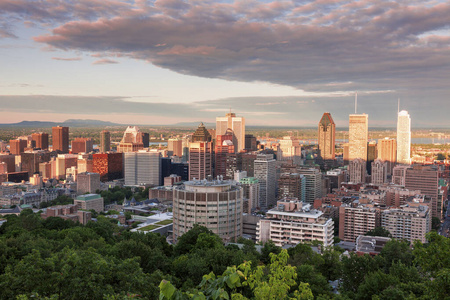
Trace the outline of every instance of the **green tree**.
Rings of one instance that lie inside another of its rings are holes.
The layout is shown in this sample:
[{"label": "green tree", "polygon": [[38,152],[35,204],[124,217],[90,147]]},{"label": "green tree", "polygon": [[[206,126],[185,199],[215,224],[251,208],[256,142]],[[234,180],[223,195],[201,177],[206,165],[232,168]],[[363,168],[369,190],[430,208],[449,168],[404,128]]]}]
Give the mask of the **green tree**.
[{"label": "green tree", "polygon": [[390,237],[392,237],[392,236],[388,230],[382,227],[377,227],[367,232],[365,235],[370,236]]},{"label": "green tree", "polygon": [[432,217],[432,230],[436,230],[437,231],[439,230],[441,225],[441,221],[440,218],[436,217]]}]

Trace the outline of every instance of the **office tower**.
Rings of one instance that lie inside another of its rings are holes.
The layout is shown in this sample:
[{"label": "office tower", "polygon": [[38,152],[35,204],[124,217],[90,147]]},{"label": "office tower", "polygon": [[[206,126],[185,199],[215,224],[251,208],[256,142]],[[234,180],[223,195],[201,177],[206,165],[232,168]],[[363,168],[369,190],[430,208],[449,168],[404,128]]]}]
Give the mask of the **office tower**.
[{"label": "office tower", "polygon": [[100,189],[100,174],[97,173],[93,173],[85,172],[83,173],[78,173],[77,178],[77,194],[79,195],[88,193],[89,194],[95,193],[96,191]]},{"label": "office tower", "polygon": [[93,154],[93,173],[100,173],[100,180],[104,182],[123,178],[123,153],[104,153],[100,154]]},{"label": "office tower", "polygon": [[371,175],[371,164],[377,157],[377,145],[375,141],[372,141],[368,143],[367,148],[367,153],[366,168],[369,175]]},{"label": "office tower", "polygon": [[398,165],[393,168],[392,179],[392,183],[403,186],[405,186],[406,170],[410,168],[412,168],[408,165]]},{"label": "office tower", "polygon": [[248,151],[256,151],[257,149],[257,142],[256,137],[251,134],[245,134],[245,150]]},{"label": "office tower", "polygon": [[243,204],[242,189],[232,181],[196,181],[185,182],[184,185],[174,187],[173,194],[173,235],[175,243],[185,233],[193,228],[194,224],[198,224],[207,228],[220,237],[225,242],[235,242],[242,234],[242,210]]},{"label": "office tower", "polygon": [[225,117],[216,117],[216,136],[225,134],[227,129],[231,129],[233,133],[233,143],[235,146],[235,152],[239,152],[245,149],[245,117],[238,117],[233,113],[229,112],[231,113],[227,113]]},{"label": "office tower", "polygon": [[192,137],[192,141],[189,145],[189,180],[197,179],[206,179],[209,175],[213,176],[213,151],[212,147],[211,136],[202,122],[194,133]]},{"label": "office tower", "polygon": [[315,199],[323,197],[322,196],[322,176],[321,172],[317,169],[313,168],[299,168],[297,172],[305,176],[306,180],[305,193],[305,201],[308,203],[313,204]]},{"label": "office tower", "polygon": [[355,159],[350,162],[349,166],[350,182],[355,183],[364,183],[366,178],[366,164],[365,160],[361,159]]},{"label": "office tower", "polygon": [[343,146],[343,157],[344,165],[349,165],[349,145],[348,143],[344,143]]},{"label": "office tower", "polygon": [[388,175],[392,175],[393,169],[395,165],[396,161],[397,151],[397,143],[395,139],[391,139],[386,137],[385,139],[379,139],[377,148],[378,152],[378,159],[380,159],[386,162],[387,164],[387,169]]},{"label": "office tower", "polygon": [[48,150],[49,140],[49,135],[46,133],[42,133],[42,132],[40,133],[34,133],[30,136],[32,136],[32,140],[35,141],[35,146],[36,148],[40,148],[42,150]]},{"label": "office tower", "polygon": [[0,154],[0,163],[5,163],[6,167],[6,172],[4,173],[10,173],[15,172],[15,155],[7,154]]},{"label": "office tower", "polygon": [[276,246],[282,247],[287,245],[294,246],[300,243],[310,243],[314,241],[318,241],[325,247],[329,247],[333,245],[334,231],[334,223],[332,219],[324,217],[322,212],[317,210],[312,209],[311,204],[307,204],[303,202],[291,200],[292,201],[279,200],[275,208],[268,211],[265,219],[260,219],[257,225],[257,241],[264,243],[271,239]]},{"label": "office tower", "polygon": [[169,156],[175,156],[182,157],[183,155],[183,140],[181,139],[169,139],[168,142],[168,146]]},{"label": "office tower", "polygon": [[30,151],[27,151],[20,154],[22,172],[28,172],[28,175],[31,176],[35,173],[39,173],[39,165],[40,163],[49,162],[50,160],[50,153],[49,151],[41,150],[34,150]]},{"label": "office tower", "polygon": [[[225,167],[226,165],[226,170],[224,178],[225,179],[229,180],[234,178],[234,174],[237,172],[242,170],[242,158],[244,153],[227,153],[226,156],[226,162]],[[253,168],[253,160],[252,162],[252,170]],[[250,177],[248,174],[246,176]]]},{"label": "office tower", "polygon": [[412,190],[420,190],[421,194],[431,198],[432,208],[432,216],[440,218],[442,217],[439,212],[443,212],[442,204],[441,202],[438,208],[438,172],[433,166],[429,166],[413,165],[413,168],[406,169],[405,180],[405,188]]},{"label": "office tower", "polygon": [[423,243],[427,243],[426,234],[431,231],[431,219],[432,219],[429,207],[425,206],[411,207],[404,206],[397,209],[389,209],[381,212],[381,226],[390,232],[393,238],[402,240],[405,239],[411,242],[418,240]]},{"label": "office tower", "polygon": [[170,172],[171,174],[175,174],[181,177],[181,180],[185,181],[189,180],[189,164],[184,162],[178,163],[174,163],[172,162],[170,166]]},{"label": "office tower", "polygon": [[89,153],[93,151],[93,140],[90,138],[75,138],[71,143],[72,147],[71,150],[72,154],[85,153]]},{"label": "office tower", "polygon": [[211,142],[212,140],[211,134],[208,131],[205,127],[203,123],[200,123],[200,124],[192,136],[191,142]]},{"label": "office tower", "polygon": [[366,206],[354,202],[350,204],[344,204],[339,207],[339,238],[344,241],[355,242],[357,237],[361,235],[365,235],[369,231],[374,229],[380,226],[380,214],[379,210],[371,206]]},{"label": "office tower", "polygon": [[254,161],[256,160],[257,156],[257,154],[248,153],[244,153],[241,157],[241,170],[247,172],[248,177],[255,177],[254,172]]},{"label": "office tower", "polygon": [[371,182],[372,184],[381,185],[387,182],[387,163],[379,159],[376,159],[375,161],[371,163],[372,174],[371,177]]},{"label": "office tower", "polygon": [[301,201],[301,189],[302,185],[301,176],[304,177],[298,173],[282,173],[279,178],[278,181],[278,199],[291,198],[295,198]]},{"label": "office tower", "polygon": [[410,156],[411,138],[411,123],[410,116],[407,111],[403,110],[398,113],[397,132],[397,162],[403,164],[410,164],[411,162]]},{"label": "office tower", "polygon": [[117,152],[124,152],[122,153],[131,152],[135,152],[144,148],[144,146],[142,140],[142,135],[138,127],[136,126],[128,126],[124,133],[123,137],[117,148]]},{"label": "office tower", "polygon": [[256,159],[254,162],[254,177],[257,178],[260,184],[260,188],[259,207],[265,209],[275,205],[276,203],[276,183],[277,185],[276,176],[276,161],[271,154],[258,154]]},{"label": "office tower", "polygon": [[78,173],[91,172],[89,173],[93,172],[93,162],[92,155],[78,155],[77,163],[77,167]]},{"label": "office tower", "polygon": [[260,185],[258,179],[253,177],[246,177],[241,179],[240,178],[239,182],[242,188],[244,201],[246,202],[246,207],[243,212],[249,214],[251,214],[253,210],[255,210],[259,203],[260,187]]},{"label": "office tower", "polygon": [[227,130],[225,134],[216,136],[215,147],[215,164],[214,177],[223,176],[226,180],[227,174],[227,154],[235,154],[234,146],[232,141],[233,139],[233,134],[231,130]]},{"label": "office tower", "polygon": [[150,184],[156,186],[161,184],[160,176],[162,167],[161,162],[161,154],[156,151],[151,151],[141,150],[137,152],[124,153],[124,169],[125,185],[146,185]]},{"label": "office tower", "polygon": [[10,140],[10,147],[9,149],[11,154],[15,155],[19,155],[24,151],[27,146],[27,141],[25,140],[17,139],[15,140]]},{"label": "office tower", "polygon": [[354,160],[358,158],[367,161],[368,133],[368,114],[351,114],[349,117],[349,157],[348,155],[349,162]]},{"label": "office tower", "polygon": [[106,130],[102,130],[100,136],[100,153],[105,153],[111,150],[111,139],[110,132]]},{"label": "office tower", "polygon": [[64,179],[66,176],[66,171],[67,169],[72,167],[76,167],[78,162],[78,155],[72,154],[58,154],[58,155],[55,160],[55,169],[54,176],[59,179]]},{"label": "office tower", "polygon": [[52,149],[53,151],[57,151],[59,153],[68,153],[69,151],[69,127],[64,127],[59,126],[55,127],[52,127]]},{"label": "office tower", "polygon": [[279,145],[277,153],[277,159],[280,160],[290,160],[295,164],[300,164],[301,162],[301,147],[298,139],[295,138],[290,136],[285,136],[284,138],[279,141]]},{"label": "office tower", "polygon": [[149,147],[149,143],[150,139],[149,133],[147,133],[141,132],[141,138],[143,145],[144,148],[148,148]]},{"label": "office tower", "polygon": [[332,118],[330,113],[326,112],[323,115],[319,123],[318,130],[318,137],[319,153],[321,158],[325,160],[335,160],[335,124]]}]

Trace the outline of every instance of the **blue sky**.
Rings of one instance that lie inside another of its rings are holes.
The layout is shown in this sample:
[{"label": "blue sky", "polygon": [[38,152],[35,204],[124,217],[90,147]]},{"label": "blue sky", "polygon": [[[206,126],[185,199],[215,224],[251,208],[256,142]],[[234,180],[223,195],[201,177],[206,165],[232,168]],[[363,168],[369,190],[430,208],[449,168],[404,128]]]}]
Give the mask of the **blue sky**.
[{"label": "blue sky", "polygon": [[249,125],[315,126],[325,110],[331,112],[338,126],[347,126],[349,114],[353,112],[354,94],[358,90],[358,110],[369,114],[369,126],[396,126],[397,99],[401,98],[401,108],[410,111],[413,127],[428,126],[448,127],[450,62],[449,3],[436,1],[344,1],[336,0],[302,1],[186,1],[176,0],[154,1],[108,1],[98,0],[58,1],[0,0],[0,123],[36,120],[62,121],[71,118],[85,118],[106,120],[127,124],[169,124],[186,121],[212,121],[232,108],[238,115],[245,116]]}]

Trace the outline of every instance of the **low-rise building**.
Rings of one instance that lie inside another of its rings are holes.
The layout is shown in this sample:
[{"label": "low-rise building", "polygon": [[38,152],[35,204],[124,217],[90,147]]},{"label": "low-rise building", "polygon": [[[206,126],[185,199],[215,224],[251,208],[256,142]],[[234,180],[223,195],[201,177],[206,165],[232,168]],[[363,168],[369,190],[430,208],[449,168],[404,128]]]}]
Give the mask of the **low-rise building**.
[{"label": "low-rise building", "polygon": [[100,212],[104,210],[104,199],[98,194],[88,194],[84,195],[81,195],[75,198],[74,203],[74,204],[78,206],[79,209],[88,210],[94,209],[96,212]]},{"label": "low-rise building", "polygon": [[257,240],[261,242],[266,242],[271,239],[277,246],[283,246],[288,244],[293,245],[304,242],[320,241],[325,247],[333,245],[334,224],[333,219],[323,218],[323,213],[312,208],[310,204],[306,204],[296,199],[285,199],[277,202],[277,208],[270,210],[266,213],[266,219],[261,219],[258,223],[256,231],[257,235]]}]

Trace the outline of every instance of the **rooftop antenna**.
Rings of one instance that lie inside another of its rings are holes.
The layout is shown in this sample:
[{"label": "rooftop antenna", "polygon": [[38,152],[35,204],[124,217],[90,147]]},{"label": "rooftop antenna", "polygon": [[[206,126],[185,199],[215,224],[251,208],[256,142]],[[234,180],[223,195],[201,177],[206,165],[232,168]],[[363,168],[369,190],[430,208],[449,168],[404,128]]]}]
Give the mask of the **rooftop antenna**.
[{"label": "rooftop antenna", "polygon": [[355,114],[357,114],[357,90],[355,93]]},{"label": "rooftop antenna", "polygon": [[230,115],[231,113],[231,105],[230,107]]}]

